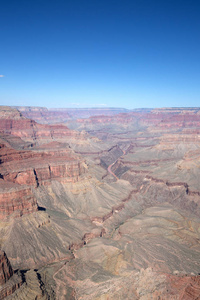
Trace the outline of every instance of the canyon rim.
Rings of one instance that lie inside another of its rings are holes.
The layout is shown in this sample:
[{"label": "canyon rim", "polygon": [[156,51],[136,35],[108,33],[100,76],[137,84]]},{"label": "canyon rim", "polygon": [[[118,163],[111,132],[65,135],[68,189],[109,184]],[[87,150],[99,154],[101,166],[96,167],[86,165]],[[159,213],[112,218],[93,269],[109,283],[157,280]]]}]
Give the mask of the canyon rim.
[{"label": "canyon rim", "polygon": [[127,110],[123,109],[51,109],[36,107],[16,107],[0,106],[0,113],[0,299],[93,299],[97,300],[112,299],[185,299],[200,299],[200,187],[199,183],[200,153],[200,108],[167,108]]}]

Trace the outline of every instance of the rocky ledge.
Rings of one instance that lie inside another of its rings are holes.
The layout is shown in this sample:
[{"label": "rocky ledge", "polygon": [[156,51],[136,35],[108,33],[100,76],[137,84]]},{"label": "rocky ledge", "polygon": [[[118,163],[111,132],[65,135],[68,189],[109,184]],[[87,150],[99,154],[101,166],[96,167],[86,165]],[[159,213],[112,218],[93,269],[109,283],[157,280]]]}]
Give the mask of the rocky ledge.
[{"label": "rocky ledge", "polygon": [[14,272],[9,260],[8,259],[4,251],[0,250],[0,299],[3,299],[15,292],[22,284],[22,278],[18,273],[14,274]]},{"label": "rocky ledge", "polygon": [[3,181],[5,180],[0,179],[0,220],[4,220],[9,216],[14,213],[14,216],[17,217],[34,212],[38,210],[38,207],[37,202],[32,192],[31,187],[24,186],[20,186],[20,185],[7,182]]}]

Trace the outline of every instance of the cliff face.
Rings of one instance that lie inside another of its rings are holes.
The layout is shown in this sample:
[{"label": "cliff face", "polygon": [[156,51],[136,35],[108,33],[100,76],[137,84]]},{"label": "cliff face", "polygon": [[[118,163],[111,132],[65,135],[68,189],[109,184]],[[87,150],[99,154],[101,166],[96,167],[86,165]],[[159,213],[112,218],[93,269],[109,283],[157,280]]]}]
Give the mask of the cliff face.
[{"label": "cliff face", "polygon": [[39,124],[32,120],[24,118],[21,113],[14,109],[9,108],[0,109],[0,131],[1,133],[13,135],[21,138],[25,141],[29,141],[33,142],[42,143],[46,141],[59,140],[57,139],[65,140],[69,138],[81,139],[85,137],[80,133],[69,129],[63,125],[45,125]]},{"label": "cliff face", "polygon": [[[14,213],[15,217],[34,212],[38,210],[37,202],[32,192],[31,187],[36,188],[42,185],[47,185],[51,184],[51,180],[57,180],[61,182],[77,182],[80,176],[85,172],[84,161],[79,158],[70,148],[67,143],[63,144],[54,140],[65,140],[71,138],[76,138],[82,135],[70,130],[66,127],[61,125],[50,126],[37,124],[35,121],[25,119],[17,110],[6,107],[0,110],[0,199],[0,219],[5,219]],[[24,141],[32,141],[41,146],[30,147],[26,150],[21,150],[27,146]],[[13,139],[8,138],[16,135],[17,139],[13,143]]]},{"label": "cliff face", "polygon": [[4,220],[9,216],[13,214],[16,218],[17,217],[34,212],[38,210],[38,207],[37,202],[34,196],[30,187],[15,185],[11,183],[5,182],[4,180],[0,179],[0,220]]},{"label": "cliff face", "polygon": [[12,295],[23,283],[23,281],[20,273],[14,273],[13,269],[9,261],[5,252],[0,250],[0,299],[4,299],[7,297]]},{"label": "cliff face", "polygon": [[5,253],[6,252],[4,252],[0,250],[0,285],[3,285],[8,279],[9,281],[9,279],[13,274],[14,273],[10,263]]},{"label": "cliff face", "polygon": [[5,182],[9,182],[16,183],[22,185],[30,185],[36,187],[40,185],[46,184],[48,180],[58,179],[67,181],[74,182],[78,181],[80,175],[84,173],[85,169],[83,163],[69,148],[63,149],[56,148],[52,149],[54,144],[50,144],[49,149],[47,144],[45,150],[18,150],[8,147],[4,144],[1,144],[0,153],[0,171],[1,177]]},{"label": "cliff face", "polygon": [[[140,110],[108,116],[98,116],[83,120],[73,121],[72,127],[84,128],[95,137],[84,140],[86,134],[77,133],[62,125],[41,125],[26,119],[18,111],[3,109],[0,139],[0,223],[1,248],[5,250],[14,268],[28,269],[32,268],[38,271],[29,271],[24,275],[27,285],[37,290],[38,300],[44,293],[45,285],[53,287],[57,299],[73,297],[80,299],[136,299],[194,299],[199,297],[200,241],[200,191],[199,184],[200,148],[199,109],[172,109]],[[45,122],[54,122],[60,115],[60,120],[66,116],[63,111],[50,112],[44,109],[34,109],[24,111],[45,116]],[[24,288],[18,290],[14,299],[27,299],[30,292]],[[14,277],[5,274],[10,273],[6,269],[3,273],[3,286]],[[5,295],[9,295],[8,290],[4,289]],[[75,143],[68,143],[73,139]]]},{"label": "cliff face", "polygon": [[81,138],[82,136],[80,133],[70,130],[65,126],[63,125],[50,125],[52,126],[47,125],[37,124],[35,121],[27,119],[11,120],[13,119],[1,119],[0,126],[0,132],[17,136],[23,139],[23,140],[32,141],[37,141],[37,142],[45,140],[62,139],[69,138]]}]

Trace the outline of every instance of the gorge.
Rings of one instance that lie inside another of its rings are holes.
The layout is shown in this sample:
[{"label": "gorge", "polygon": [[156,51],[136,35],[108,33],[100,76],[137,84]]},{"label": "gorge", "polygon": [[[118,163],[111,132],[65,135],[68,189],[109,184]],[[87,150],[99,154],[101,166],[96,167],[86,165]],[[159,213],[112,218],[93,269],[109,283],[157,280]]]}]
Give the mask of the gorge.
[{"label": "gorge", "polygon": [[84,299],[91,300],[138,299],[187,300],[200,299],[200,186],[199,182],[200,154],[200,108],[166,108],[129,110],[125,109],[51,109],[36,107],[16,107],[0,106],[0,295],[0,299]]}]

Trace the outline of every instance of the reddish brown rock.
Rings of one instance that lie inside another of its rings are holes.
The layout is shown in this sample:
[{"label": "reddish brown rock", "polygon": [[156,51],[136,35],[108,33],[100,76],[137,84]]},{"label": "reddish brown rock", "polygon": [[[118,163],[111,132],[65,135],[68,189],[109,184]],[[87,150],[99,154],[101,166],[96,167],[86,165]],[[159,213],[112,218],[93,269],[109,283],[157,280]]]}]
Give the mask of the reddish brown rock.
[{"label": "reddish brown rock", "polygon": [[9,281],[9,279],[13,274],[14,273],[11,265],[4,251],[0,250],[0,285],[3,285],[8,279]]},{"label": "reddish brown rock", "polygon": [[15,109],[11,109],[10,107],[0,107],[0,132],[6,134],[10,134],[21,138],[26,141],[35,141],[39,143],[39,141],[45,141],[45,140],[49,141],[55,139],[77,138],[80,139],[84,138],[84,135],[78,132],[71,130],[67,127],[63,125],[45,125],[39,124],[32,120],[26,118],[22,116],[20,112]]},{"label": "reddish brown rock", "polygon": [[7,182],[11,182],[19,184],[31,185],[36,187],[40,185],[44,184],[45,181],[53,179],[64,179],[73,182],[78,181],[80,175],[84,173],[85,169],[83,163],[68,147],[63,148],[56,143],[50,143],[50,145],[45,145],[42,151],[39,147],[37,150],[18,150],[8,147],[4,144],[0,144],[0,171],[1,177]]},{"label": "reddish brown rock", "polygon": [[175,299],[184,300],[189,300],[200,299],[200,276],[194,276],[190,275],[186,276],[168,275],[165,277],[167,278],[167,282],[168,296],[170,297],[174,296]]},{"label": "reddish brown rock", "polygon": [[16,217],[31,213],[38,210],[37,202],[32,192],[30,187],[13,184],[0,179],[0,219],[4,219],[14,213]]},{"label": "reddish brown rock", "polygon": [[8,296],[12,295],[22,284],[23,283],[22,279],[21,274],[14,274],[14,272],[9,260],[8,259],[4,251],[0,250],[0,299],[4,299]]}]

